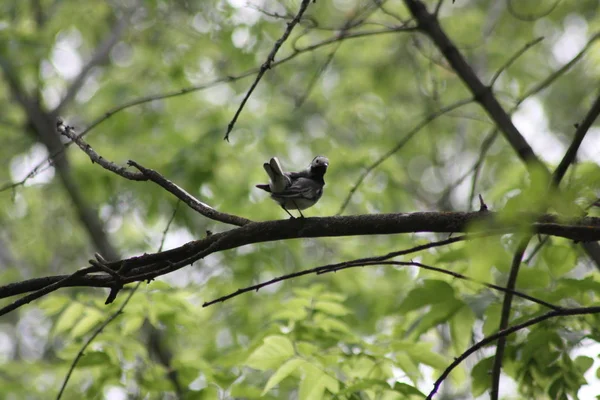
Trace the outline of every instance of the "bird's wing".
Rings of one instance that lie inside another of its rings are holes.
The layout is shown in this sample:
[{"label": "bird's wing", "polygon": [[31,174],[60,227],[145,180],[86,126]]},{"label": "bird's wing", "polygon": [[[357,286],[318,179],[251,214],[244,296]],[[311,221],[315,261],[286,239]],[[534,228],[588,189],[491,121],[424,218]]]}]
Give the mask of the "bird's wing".
[{"label": "bird's wing", "polygon": [[315,181],[311,179],[301,177],[292,181],[292,184],[284,190],[280,192],[274,193],[273,195],[280,198],[300,198],[311,199],[318,198],[322,192],[322,185]]}]

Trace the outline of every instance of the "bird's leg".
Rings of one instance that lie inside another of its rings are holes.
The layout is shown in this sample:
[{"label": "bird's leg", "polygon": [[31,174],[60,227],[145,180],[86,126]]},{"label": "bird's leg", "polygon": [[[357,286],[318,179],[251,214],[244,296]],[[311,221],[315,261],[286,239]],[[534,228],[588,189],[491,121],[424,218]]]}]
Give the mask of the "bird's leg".
[{"label": "bird's leg", "polygon": [[305,218],[304,217],[301,211],[298,207],[295,201],[293,200],[292,200],[297,210],[300,214],[301,218]]},{"label": "bird's leg", "polygon": [[295,217],[288,211],[284,205],[281,205],[282,209],[284,209],[285,212],[289,215],[290,215],[291,219],[295,219]]}]

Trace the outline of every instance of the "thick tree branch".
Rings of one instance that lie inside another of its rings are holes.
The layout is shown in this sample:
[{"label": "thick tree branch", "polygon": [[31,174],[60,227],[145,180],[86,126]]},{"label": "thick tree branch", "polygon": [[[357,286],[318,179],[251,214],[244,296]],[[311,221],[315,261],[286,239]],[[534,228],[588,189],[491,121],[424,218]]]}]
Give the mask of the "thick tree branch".
[{"label": "thick tree branch", "polygon": [[[521,232],[525,229],[535,233],[557,236],[579,241],[600,241],[600,218],[588,217],[569,220],[553,215],[544,215],[528,226],[524,226],[523,222],[529,218],[534,221],[534,216],[522,216],[516,224],[502,223],[495,212],[472,212],[468,213],[452,212],[426,212],[407,214],[383,214],[285,220],[254,222],[225,232],[212,234],[201,240],[193,241],[174,249],[152,254],[146,254],[115,262],[106,263],[107,267],[120,272],[123,284],[152,279],[191,264],[213,253],[232,249],[250,244],[291,239],[325,237],[335,237],[365,235],[381,235],[422,232],[435,232],[439,233],[464,232],[478,233],[489,232],[500,234],[511,232]],[[63,287],[82,286],[111,287],[117,282],[113,275],[104,273],[96,267],[89,267],[71,276],[54,276],[29,280],[0,287],[0,299],[33,291],[45,291],[41,295],[24,301],[18,300],[14,303],[0,310],[2,315],[46,294],[49,286],[54,290]]]}]

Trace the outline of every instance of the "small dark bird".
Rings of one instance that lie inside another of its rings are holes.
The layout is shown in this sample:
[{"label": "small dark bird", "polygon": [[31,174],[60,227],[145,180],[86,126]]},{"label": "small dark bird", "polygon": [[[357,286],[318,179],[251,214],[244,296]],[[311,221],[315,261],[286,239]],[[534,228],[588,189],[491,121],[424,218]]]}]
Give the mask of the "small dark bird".
[{"label": "small dark bird", "polygon": [[268,163],[264,163],[263,167],[269,176],[270,180],[270,184],[258,184],[256,187],[271,193],[271,198],[275,201],[293,218],[296,218],[287,210],[294,209],[299,211],[301,217],[304,217],[301,211],[314,205],[321,198],[325,183],[323,178],[327,170],[330,161],[325,157],[321,156],[317,156],[312,161],[306,170],[298,172],[284,172],[277,158],[273,157]]}]

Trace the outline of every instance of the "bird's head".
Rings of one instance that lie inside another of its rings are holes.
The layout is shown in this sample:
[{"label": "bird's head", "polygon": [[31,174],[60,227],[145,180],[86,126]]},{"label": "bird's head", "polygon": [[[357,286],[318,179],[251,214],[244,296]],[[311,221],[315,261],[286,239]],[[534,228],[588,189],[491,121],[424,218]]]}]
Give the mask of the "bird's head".
[{"label": "bird's head", "polygon": [[323,156],[316,156],[312,161],[310,165],[310,168],[312,172],[320,172],[325,173],[329,164],[329,159]]}]

